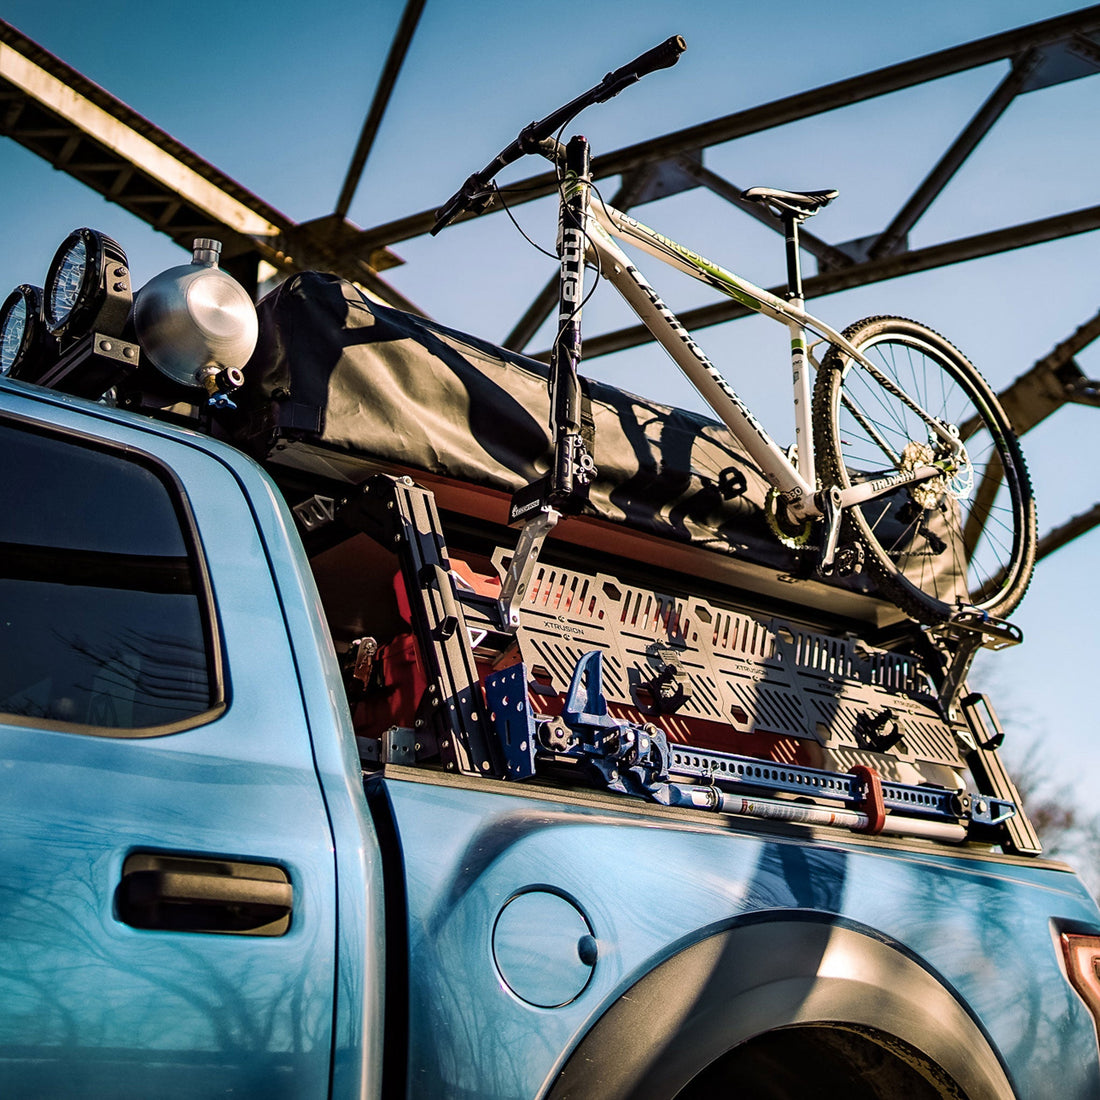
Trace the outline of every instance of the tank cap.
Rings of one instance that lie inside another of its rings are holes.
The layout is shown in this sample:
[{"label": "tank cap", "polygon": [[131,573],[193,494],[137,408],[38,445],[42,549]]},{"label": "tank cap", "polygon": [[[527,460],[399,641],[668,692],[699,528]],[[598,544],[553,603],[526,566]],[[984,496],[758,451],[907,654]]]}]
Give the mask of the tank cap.
[{"label": "tank cap", "polygon": [[223,244],[219,240],[204,238],[198,238],[193,241],[193,254],[192,263],[210,267],[217,267]]}]

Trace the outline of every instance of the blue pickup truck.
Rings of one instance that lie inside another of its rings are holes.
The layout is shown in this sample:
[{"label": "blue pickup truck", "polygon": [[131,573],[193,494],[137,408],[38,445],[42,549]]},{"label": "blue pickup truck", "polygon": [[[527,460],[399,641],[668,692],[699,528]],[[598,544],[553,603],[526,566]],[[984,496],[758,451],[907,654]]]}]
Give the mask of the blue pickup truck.
[{"label": "blue pickup truck", "polygon": [[[521,391],[545,385],[538,365],[365,301],[353,288],[318,275],[288,281],[249,319],[209,243],[130,302],[124,253],[91,234],[59,253],[44,292],[21,286],[0,315],[0,891],[0,1093],[6,1097],[555,1097],[1095,1098],[1100,1095],[1100,912],[1071,869],[1045,858],[996,751],[1001,735],[988,700],[965,688],[967,643],[893,618],[857,576],[836,587],[797,572],[796,552],[759,549],[749,492],[725,500],[728,554],[712,543],[723,526],[700,508],[631,515],[622,481],[528,556],[503,521],[508,477],[525,480],[523,430],[545,444]],[[693,463],[721,432],[592,385],[596,449],[609,411],[694,434]],[[650,484],[670,469],[654,459]]]}]

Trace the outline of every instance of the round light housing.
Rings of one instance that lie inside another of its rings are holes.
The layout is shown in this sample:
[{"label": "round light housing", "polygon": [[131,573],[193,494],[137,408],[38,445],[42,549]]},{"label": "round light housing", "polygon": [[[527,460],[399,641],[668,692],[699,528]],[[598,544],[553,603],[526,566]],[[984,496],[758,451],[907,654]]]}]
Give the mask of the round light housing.
[{"label": "round light housing", "polygon": [[36,352],[42,349],[49,338],[45,331],[42,316],[42,290],[35,286],[23,284],[12,291],[0,308],[0,375],[19,374]]},{"label": "round light housing", "polygon": [[47,327],[54,335],[69,338],[80,337],[93,330],[104,314],[111,328],[122,328],[130,300],[129,276],[125,251],[112,239],[90,228],[80,228],[71,233],[56,252],[47,275],[43,313]]}]

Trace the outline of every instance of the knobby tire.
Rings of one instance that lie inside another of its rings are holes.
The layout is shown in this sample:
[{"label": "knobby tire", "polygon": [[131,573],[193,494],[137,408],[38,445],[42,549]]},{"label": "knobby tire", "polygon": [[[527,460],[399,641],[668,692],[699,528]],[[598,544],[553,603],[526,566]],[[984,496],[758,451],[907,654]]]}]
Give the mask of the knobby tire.
[{"label": "knobby tire", "polygon": [[[1033,493],[1020,446],[993,391],[961,352],[931,329],[900,317],[871,317],[849,326],[842,335],[865,357],[932,416],[959,427],[969,460],[955,475],[900,490],[844,511],[840,539],[862,545],[865,565],[883,594],[917,622],[940,623],[962,606],[976,607],[993,616],[1006,617],[1018,604],[1028,587],[1034,566],[1037,537]],[[894,473],[908,461],[930,461],[929,453],[944,454],[935,433],[894,394],[836,345],[830,348],[818,372],[813,399],[813,428],[822,485],[845,488],[864,480]]]}]

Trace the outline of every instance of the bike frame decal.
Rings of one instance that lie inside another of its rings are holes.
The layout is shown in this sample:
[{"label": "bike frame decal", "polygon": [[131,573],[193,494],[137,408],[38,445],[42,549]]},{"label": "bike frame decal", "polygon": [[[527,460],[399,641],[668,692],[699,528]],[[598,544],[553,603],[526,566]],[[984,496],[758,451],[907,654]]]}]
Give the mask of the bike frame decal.
[{"label": "bike frame decal", "polygon": [[561,287],[559,317],[559,322],[564,323],[578,314],[583,290],[581,257],[584,251],[584,240],[582,232],[575,228],[564,228],[562,234],[562,239],[560,247],[561,265]]},{"label": "bike frame decal", "polygon": [[683,272],[704,282],[753,311],[765,314],[774,320],[786,322],[793,319],[787,303],[767,291],[739,278],[730,272],[696,252],[681,245],[615,208],[596,202],[591,208],[593,214],[602,227],[612,236],[629,240],[654,257]]},{"label": "bike frame decal", "polygon": [[891,492],[903,486],[915,484],[946,476],[943,469],[933,465],[922,465],[912,470],[857,483],[846,489],[839,491],[838,502],[842,508],[865,503]]}]

